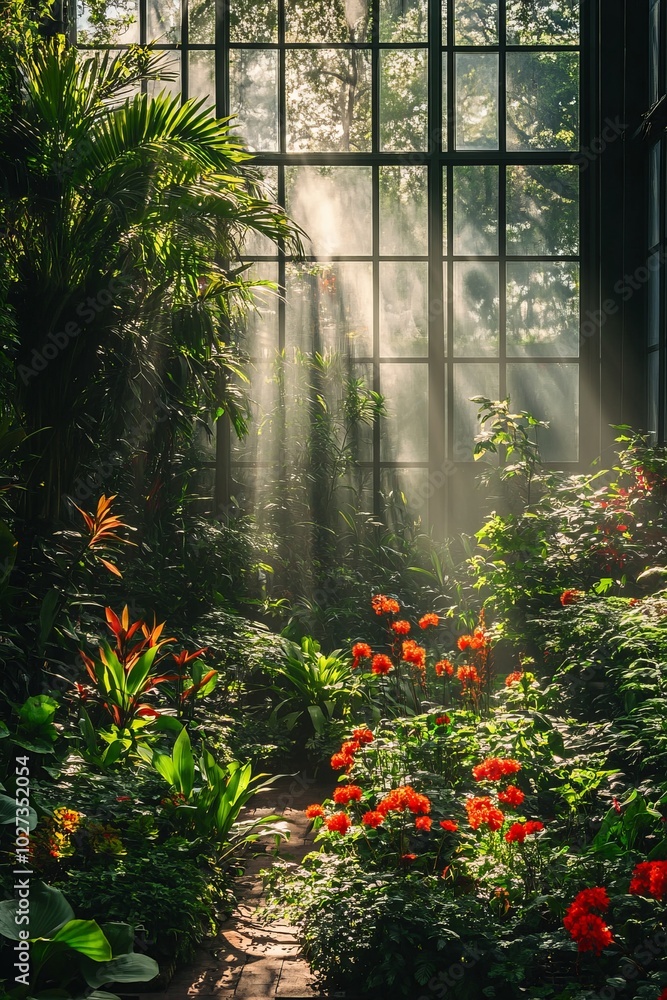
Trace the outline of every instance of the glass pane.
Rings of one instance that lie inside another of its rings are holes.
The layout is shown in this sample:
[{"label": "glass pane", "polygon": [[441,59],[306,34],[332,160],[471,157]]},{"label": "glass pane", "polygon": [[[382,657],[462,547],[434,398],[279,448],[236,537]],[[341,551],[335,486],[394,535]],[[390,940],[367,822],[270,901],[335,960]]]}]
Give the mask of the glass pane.
[{"label": "glass pane", "polygon": [[288,348],[297,347],[306,352],[319,351],[334,351],[359,357],[372,356],[373,324],[372,265],[368,262],[336,262],[329,264],[312,264],[299,267],[290,265],[287,280],[286,309],[286,344]]},{"label": "glass pane", "polygon": [[215,112],[216,101],[215,84],[215,52],[203,50],[190,50],[188,56],[189,89],[188,93],[190,98],[205,98]]},{"label": "glass pane", "polygon": [[[385,516],[389,524],[396,523],[399,527],[402,522],[400,515],[405,510],[411,517],[425,519],[430,496],[436,491],[429,481],[429,469],[417,468],[399,469],[385,468],[381,470],[380,486],[385,502]],[[394,513],[398,515],[395,520],[391,517]]]},{"label": "glass pane", "polygon": [[455,0],[455,44],[481,46],[498,44],[498,5],[497,0]]},{"label": "glass pane", "polygon": [[287,147],[289,151],[368,151],[371,147],[371,84],[370,53],[364,50],[346,49],[316,49],[312,50],[287,50],[286,55]]},{"label": "glass pane", "polygon": [[498,55],[489,53],[459,53],[455,55],[456,75],[456,149],[466,149],[477,150],[498,148]]},{"label": "glass pane", "polygon": [[381,421],[381,461],[428,462],[428,366],[424,364],[407,364],[387,363],[381,365],[380,388],[386,399],[388,416]]},{"label": "glass pane", "polygon": [[475,262],[454,262],[454,354],[460,357],[497,356],[499,348],[499,268],[497,263]]},{"label": "glass pane", "polygon": [[84,1],[77,4],[77,44],[94,46],[99,45],[130,44],[139,42],[139,0],[121,0],[106,5],[103,16],[99,16],[99,4],[89,4]]},{"label": "glass pane", "polygon": [[448,21],[449,9],[448,0],[441,0],[442,28],[442,44],[446,46],[448,43]]},{"label": "glass pane", "polygon": [[406,49],[402,50],[381,50],[380,56],[380,144],[383,151],[425,150],[428,144],[428,99],[427,54],[425,50]]},{"label": "glass pane", "polygon": [[519,53],[510,51],[507,55],[507,148],[515,150],[551,149],[562,150],[577,149],[579,142],[579,57],[577,53],[562,52]]},{"label": "glass pane", "polygon": [[424,262],[380,262],[380,355],[386,357],[426,357],[428,352],[428,264]]},{"label": "glass pane", "polygon": [[656,254],[649,258],[649,275],[648,279],[649,299],[648,334],[648,345],[651,346],[658,344],[660,331],[660,289],[662,277],[660,262],[660,255]]},{"label": "glass pane", "polygon": [[[350,436],[350,448],[355,461],[366,462],[372,462],[373,454],[373,424],[360,423],[353,426]],[[373,476],[372,469],[368,470],[356,470],[355,480],[361,489],[362,496],[357,505],[357,510],[373,510],[372,492],[373,488]],[[355,363],[349,366],[349,378],[363,381],[363,386],[368,389],[373,389],[373,368],[372,364]],[[370,497],[365,493],[370,490]]]},{"label": "glass pane", "polygon": [[384,255],[426,255],[428,251],[428,222],[427,207],[428,203],[427,170],[426,166],[402,166],[396,165],[379,168],[380,216],[379,220],[380,232],[380,253]]},{"label": "glass pane", "polygon": [[[274,358],[279,348],[278,307],[279,302],[278,293],[270,288],[259,286],[252,290],[255,309],[250,311],[244,325],[243,346],[251,358],[269,360]],[[252,267],[247,273],[247,280],[255,281],[262,280],[278,283],[278,263],[263,262]]]},{"label": "glass pane", "polygon": [[286,167],[285,176],[287,210],[306,232],[311,242],[313,254],[326,257],[331,254],[370,255],[372,250],[371,205],[371,168],[362,166],[338,167]]},{"label": "glass pane", "polygon": [[481,395],[494,400],[499,397],[499,366],[495,364],[454,364],[454,409],[453,420],[454,442],[454,462],[473,461],[475,439],[480,433],[481,428],[478,419],[479,405],[470,401],[472,397]]},{"label": "glass pane", "polygon": [[368,32],[368,0],[289,0],[285,6],[286,40],[290,42],[361,42],[366,40]]},{"label": "glass pane", "polygon": [[230,41],[240,43],[278,43],[278,0],[230,0]]},{"label": "glass pane", "polygon": [[189,0],[188,15],[189,44],[215,44],[215,0]]},{"label": "glass pane", "polygon": [[656,247],[660,240],[660,214],[661,196],[660,185],[661,163],[661,154],[662,144],[658,142],[651,148],[649,164],[649,247]]},{"label": "glass pane", "polygon": [[442,80],[442,112],[441,135],[441,144],[443,150],[447,150],[449,141],[448,132],[450,118],[448,102],[448,57],[445,51],[443,55]]},{"label": "glass pane", "polygon": [[454,168],[453,175],[454,209],[454,254],[471,255],[498,254],[498,184],[499,172],[497,166],[461,166]]},{"label": "glass pane", "polygon": [[[277,419],[279,410],[279,389],[276,364],[264,362],[254,364],[248,373],[250,380],[249,390],[246,386],[251,403],[251,416],[248,435],[241,440],[236,439],[235,435],[232,436],[232,450],[238,461],[246,463],[255,462],[265,463],[275,461],[278,457],[278,441],[274,432],[279,423]],[[266,482],[269,471],[263,467],[257,474],[257,478]]]},{"label": "glass pane", "polygon": [[655,443],[657,441],[659,429],[659,368],[660,352],[654,350],[648,356],[647,416],[648,420],[647,430]]},{"label": "glass pane", "polygon": [[181,91],[181,56],[180,52],[174,51],[166,51],[162,54],[164,58],[161,65],[160,71],[163,77],[157,80],[149,80],[147,83],[147,92],[150,97],[154,97],[163,91],[174,96],[179,95]]},{"label": "glass pane", "polygon": [[577,255],[579,248],[579,171],[575,165],[530,166],[507,166],[507,249],[509,254],[537,256],[542,255]]},{"label": "glass pane", "polygon": [[538,430],[537,439],[542,459],[547,462],[577,462],[579,455],[579,365],[573,364],[507,364],[507,392],[511,399],[512,409],[528,411],[539,419],[550,421],[549,430]]},{"label": "glass pane", "polygon": [[428,0],[380,0],[379,16],[380,20],[380,41],[387,42],[403,42],[426,41],[428,31]]},{"label": "glass pane", "polygon": [[278,146],[278,52],[271,50],[232,49],[229,54],[230,62],[230,106],[232,113],[238,115],[238,128],[245,142],[254,150],[276,150]]},{"label": "glass pane", "polygon": [[153,42],[175,44],[181,41],[181,9],[180,0],[147,0],[146,5],[147,26],[146,27],[148,41]]},{"label": "glass pane", "polygon": [[507,269],[507,356],[579,356],[579,265],[567,262],[549,263],[508,263]]},{"label": "glass pane", "polygon": [[[245,237],[242,256],[245,259],[261,256],[277,257],[278,251],[277,246],[268,238],[251,231]],[[278,168],[274,166],[261,166],[261,172],[264,189],[262,196],[268,200],[277,201],[278,173]]]},{"label": "glass pane", "polygon": [[546,44],[560,45],[579,44],[580,3],[578,0],[507,0],[507,44],[531,45],[536,44]]}]

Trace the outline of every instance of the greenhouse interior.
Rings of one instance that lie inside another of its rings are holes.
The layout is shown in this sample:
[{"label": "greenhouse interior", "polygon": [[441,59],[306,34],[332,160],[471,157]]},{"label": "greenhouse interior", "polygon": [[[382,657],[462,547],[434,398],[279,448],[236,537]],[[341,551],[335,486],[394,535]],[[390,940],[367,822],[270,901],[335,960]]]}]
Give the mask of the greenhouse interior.
[{"label": "greenhouse interior", "polygon": [[9,1000],[443,1000],[667,1000],[667,0],[0,0],[0,997]]}]

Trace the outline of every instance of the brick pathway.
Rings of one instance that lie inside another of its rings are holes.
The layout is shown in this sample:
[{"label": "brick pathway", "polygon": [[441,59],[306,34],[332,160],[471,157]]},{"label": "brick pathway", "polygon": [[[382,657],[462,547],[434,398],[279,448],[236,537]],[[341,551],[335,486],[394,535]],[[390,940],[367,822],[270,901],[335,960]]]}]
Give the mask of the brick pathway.
[{"label": "brick pathway", "polygon": [[[177,971],[165,992],[132,996],[132,1000],[253,1000],[312,998],[318,996],[307,963],[300,956],[293,929],[282,921],[262,926],[254,920],[254,911],[264,901],[262,881],[258,872],[272,865],[273,855],[266,853],[250,860],[243,875],[235,881],[238,903],[237,908],[216,937],[205,945],[193,965]],[[304,806],[330,795],[335,781],[321,784],[305,774],[283,781],[254,798],[244,814],[245,818],[278,812],[285,817],[291,832],[290,840],[280,846],[279,857],[297,862],[313,848],[312,836],[306,837],[308,821],[303,814]]]}]

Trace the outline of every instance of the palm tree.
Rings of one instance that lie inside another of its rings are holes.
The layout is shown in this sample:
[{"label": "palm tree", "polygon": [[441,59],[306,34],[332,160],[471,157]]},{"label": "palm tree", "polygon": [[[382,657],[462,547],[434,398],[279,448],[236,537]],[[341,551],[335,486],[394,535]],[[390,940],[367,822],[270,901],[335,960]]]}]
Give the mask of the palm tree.
[{"label": "palm tree", "polygon": [[227,120],[217,120],[201,101],[181,104],[178,97],[133,94],[142,79],[160,77],[160,60],[142,50],[109,57],[84,59],[55,39],[16,63],[22,82],[0,140],[1,225],[4,231],[8,281],[7,302],[13,318],[12,342],[6,346],[14,364],[11,406],[30,440],[31,454],[26,464],[26,517],[51,522],[58,518],[62,502],[88,458],[125,438],[155,456],[172,446],[174,427],[199,416],[229,414],[239,434],[244,428],[244,406],[235,385],[242,372],[233,337],[240,316],[252,303],[252,285],[241,262],[245,237],[251,230],[283,245],[289,253],[300,253],[299,231],[265,194],[260,177]]}]

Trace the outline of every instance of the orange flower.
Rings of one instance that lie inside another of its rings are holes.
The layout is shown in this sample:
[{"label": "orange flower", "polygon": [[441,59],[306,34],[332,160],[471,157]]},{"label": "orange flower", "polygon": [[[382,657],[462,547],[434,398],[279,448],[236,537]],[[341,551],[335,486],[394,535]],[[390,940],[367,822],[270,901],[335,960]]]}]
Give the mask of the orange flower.
[{"label": "orange flower", "polygon": [[384,822],[385,816],[380,811],[374,810],[376,811],[369,811],[364,814],[362,818],[362,822],[363,824],[372,828],[377,828]]},{"label": "orange flower", "polygon": [[353,645],[352,651],[353,657],[352,669],[357,669],[359,662],[363,659],[370,659],[372,656],[372,650],[370,645],[366,643],[360,642]]},{"label": "orange flower", "polygon": [[322,806],[318,804],[313,804],[309,806],[304,810],[306,818],[312,819],[325,816],[324,810]]},{"label": "orange flower", "polygon": [[480,684],[481,680],[476,667],[469,665],[463,665],[457,669],[457,678],[462,683],[464,691],[465,691],[468,685]]},{"label": "orange flower", "polygon": [[506,676],[505,681],[505,686],[510,687],[516,682],[520,682],[524,675],[524,671],[514,671]]},{"label": "orange flower", "polygon": [[408,807],[412,813],[428,813],[431,809],[431,803],[427,796],[419,794],[410,786],[401,786],[390,791],[381,801],[377,806],[377,810],[385,816],[391,811],[401,811]]},{"label": "orange flower", "polygon": [[348,784],[336,788],[333,794],[333,799],[336,804],[347,804],[351,801],[358,801],[361,799],[363,792],[361,787],[352,784]]},{"label": "orange flower", "polygon": [[374,737],[372,731],[366,727],[361,727],[353,730],[353,739],[360,744],[367,744],[374,741]]},{"label": "orange flower", "polygon": [[398,602],[392,598],[388,598],[384,595],[379,594],[374,596],[371,601],[372,607],[377,615],[388,614],[397,614],[400,610],[400,606]]},{"label": "orange flower", "polygon": [[420,628],[425,629],[432,626],[437,626],[440,620],[438,615],[434,613],[427,613],[420,619],[418,623]]},{"label": "orange flower", "polygon": [[410,639],[403,642],[401,656],[403,661],[414,664],[421,669],[425,668],[426,656],[426,650],[417,644],[414,640]]},{"label": "orange flower", "polygon": [[491,757],[486,759],[472,769],[472,774],[476,781],[487,780],[493,783],[499,781],[502,777],[517,773],[521,768],[521,764],[517,761],[513,759]]},{"label": "orange flower", "polygon": [[510,784],[504,791],[499,792],[498,797],[499,801],[505,804],[515,808],[522,804],[525,798],[525,795],[523,791],[514,785]]},{"label": "orange flower", "polygon": [[458,823],[452,820],[444,819],[446,820],[441,820],[439,824],[442,829],[447,832],[456,832],[458,829]]},{"label": "orange flower", "polygon": [[397,635],[406,635],[410,632],[411,627],[409,622],[405,620],[399,620],[392,623],[391,626],[392,631]]},{"label": "orange flower", "polygon": [[451,676],[454,671],[454,667],[452,663],[446,659],[438,661],[435,665],[435,671],[437,676],[442,676],[446,674]]},{"label": "orange flower", "polygon": [[407,864],[411,863],[417,859],[417,854],[413,853],[406,853],[401,856],[401,862]]},{"label": "orange flower", "polygon": [[561,605],[565,607],[574,603],[584,596],[583,592],[576,589],[568,589],[563,591],[560,597]]},{"label": "orange flower", "polygon": [[415,827],[419,830],[425,832],[430,832],[432,824],[432,820],[427,816],[422,816],[417,817],[415,821]]},{"label": "orange flower", "polygon": [[328,830],[332,832],[336,832],[342,835],[346,834],[352,823],[346,813],[342,812],[336,812],[324,822]]},{"label": "orange flower", "polygon": [[494,806],[489,797],[472,797],[466,800],[465,806],[470,826],[474,829],[479,829],[480,826],[487,825],[491,831],[498,831],[504,823],[504,815],[501,810]]},{"label": "orange flower", "polygon": [[379,675],[387,675],[393,668],[393,664],[390,658],[385,654],[378,654],[373,657],[371,669],[373,673]]}]

